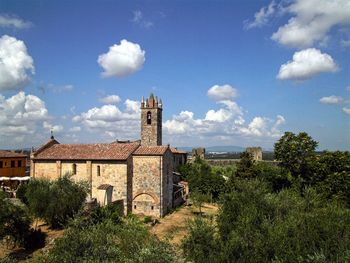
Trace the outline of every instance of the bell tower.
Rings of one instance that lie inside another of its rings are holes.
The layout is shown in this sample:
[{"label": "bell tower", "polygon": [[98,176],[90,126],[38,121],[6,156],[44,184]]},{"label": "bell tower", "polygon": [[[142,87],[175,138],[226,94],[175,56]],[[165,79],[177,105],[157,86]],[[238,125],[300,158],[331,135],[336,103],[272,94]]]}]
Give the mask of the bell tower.
[{"label": "bell tower", "polygon": [[162,145],[162,102],[161,98],[158,102],[158,97],[154,97],[152,93],[149,98],[145,101],[143,96],[141,102],[141,145],[148,146],[155,146]]}]

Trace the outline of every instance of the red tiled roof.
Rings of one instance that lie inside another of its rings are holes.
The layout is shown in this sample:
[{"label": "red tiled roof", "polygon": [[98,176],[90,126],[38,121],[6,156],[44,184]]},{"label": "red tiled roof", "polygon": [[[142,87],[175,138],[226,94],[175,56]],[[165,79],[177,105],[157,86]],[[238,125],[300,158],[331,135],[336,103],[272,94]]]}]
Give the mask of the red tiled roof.
[{"label": "red tiled roof", "polygon": [[135,155],[164,155],[164,153],[170,148],[167,146],[141,146],[132,154]]},{"label": "red tiled roof", "polygon": [[10,151],[2,150],[0,150],[0,158],[18,158],[22,157],[23,158],[28,157],[24,154],[22,154]]},{"label": "red tiled roof", "polygon": [[34,159],[49,160],[126,160],[139,146],[139,142],[123,143],[114,143],[116,142],[108,144],[104,143],[94,144],[54,144],[49,147],[45,148],[40,152],[34,154]]},{"label": "red tiled roof", "polygon": [[173,148],[172,146],[171,151],[173,154],[187,154],[187,152],[186,151],[178,150],[177,148]]}]

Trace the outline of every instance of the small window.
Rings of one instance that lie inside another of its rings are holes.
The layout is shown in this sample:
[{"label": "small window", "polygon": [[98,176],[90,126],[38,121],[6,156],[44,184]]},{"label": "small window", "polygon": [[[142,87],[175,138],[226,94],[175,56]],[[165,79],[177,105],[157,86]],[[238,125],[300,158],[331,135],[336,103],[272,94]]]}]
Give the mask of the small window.
[{"label": "small window", "polygon": [[20,160],[18,160],[18,167],[22,167],[22,161]]},{"label": "small window", "polygon": [[100,166],[98,164],[97,169],[97,176],[100,176]]},{"label": "small window", "polygon": [[0,161],[0,168],[3,168],[3,163],[4,162]]},{"label": "small window", "polygon": [[73,174],[74,176],[77,172],[77,165],[75,164],[72,165]]},{"label": "small window", "polygon": [[154,206],[151,206],[151,210],[154,210]]},{"label": "small window", "polygon": [[11,161],[11,167],[15,167],[15,161]]},{"label": "small window", "polygon": [[149,112],[151,111],[147,112],[147,124],[150,125],[151,123],[151,112]]},{"label": "small window", "polygon": [[136,205],[134,205],[134,209],[136,209]]}]

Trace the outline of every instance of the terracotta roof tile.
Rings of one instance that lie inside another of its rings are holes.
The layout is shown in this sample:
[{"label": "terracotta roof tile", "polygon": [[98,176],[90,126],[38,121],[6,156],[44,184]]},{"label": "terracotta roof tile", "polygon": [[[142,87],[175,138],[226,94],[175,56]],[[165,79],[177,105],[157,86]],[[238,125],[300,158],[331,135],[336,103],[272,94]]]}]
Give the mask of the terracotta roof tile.
[{"label": "terracotta roof tile", "polygon": [[34,159],[51,160],[125,160],[141,145],[137,142],[123,143],[117,143],[115,142],[107,144],[106,143],[92,144],[54,144],[49,147],[44,149],[40,152],[34,154]]},{"label": "terracotta roof tile", "polygon": [[172,147],[171,150],[172,153],[175,154],[187,154],[187,152],[185,151],[179,150],[176,148]]},{"label": "terracotta roof tile", "polygon": [[0,158],[15,158],[24,157],[22,158],[28,157],[24,154],[22,154],[10,151],[2,150],[0,150]]},{"label": "terracotta roof tile", "polygon": [[132,154],[135,155],[164,155],[164,153],[170,148],[167,146],[141,146]]}]

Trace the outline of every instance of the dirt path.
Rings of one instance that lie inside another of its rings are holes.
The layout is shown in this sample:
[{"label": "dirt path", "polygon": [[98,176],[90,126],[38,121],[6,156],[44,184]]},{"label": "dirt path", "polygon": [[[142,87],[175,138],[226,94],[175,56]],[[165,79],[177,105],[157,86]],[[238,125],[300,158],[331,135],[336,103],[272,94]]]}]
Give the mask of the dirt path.
[{"label": "dirt path", "polygon": [[[182,239],[186,236],[187,232],[187,222],[195,217],[198,212],[198,209],[192,206],[182,206],[177,210],[170,214],[159,220],[161,222],[152,227],[150,231],[161,239],[168,239],[169,242],[174,245],[180,245]],[[204,216],[209,216],[217,214],[218,208],[216,205],[209,204],[205,204],[202,208],[202,212]]]}]

